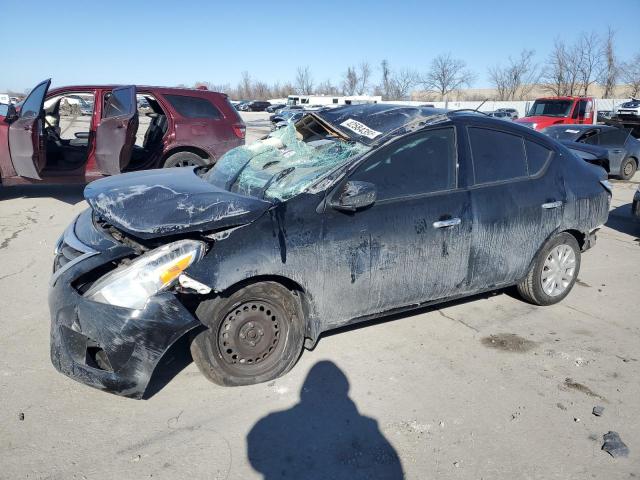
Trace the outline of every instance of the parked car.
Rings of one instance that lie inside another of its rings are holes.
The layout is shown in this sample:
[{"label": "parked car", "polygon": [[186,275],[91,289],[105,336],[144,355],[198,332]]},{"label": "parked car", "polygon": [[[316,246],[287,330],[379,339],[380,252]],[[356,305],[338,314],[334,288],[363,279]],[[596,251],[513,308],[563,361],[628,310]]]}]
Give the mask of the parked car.
[{"label": "parked car", "polygon": [[595,119],[593,114],[594,110],[595,101],[593,97],[572,96],[563,96],[559,97],[547,97],[536,99],[526,116],[515,121],[536,130],[541,130],[551,125],[566,124],[595,124]]},{"label": "parked car", "polygon": [[607,221],[611,192],[604,170],[581,161],[555,140],[528,128],[475,113],[376,104],[348,106],[310,114],[254,144],[229,151],[213,168],[188,168],[128,173],[88,184],[84,195],[90,207],[71,223],[57,245],[49,296],[52,326],[51,357],[56,369],[80,382],[121,395],[140,398],[159,359],[181,336],[194,334],[190,352],[205,377],[220,385],[245,385],[272,380],[292,368],[305,345],[312,348],[323,331],[397,312],[514,285],[529,303],[551,306],[567,296],[578,277],[582,252],[594,246],[596,230]]},{"label": "parked car", "polygon": [[300,110],[294,110],[292,111],[287,111],[281,114],[277,114],[270,117],[271,125],[271,130],[276,130],[282,128],[286,126],[291,122],[296,122],[308,113]]},{"label": "parked car", "polygon": [[616,175],[625,180],[632,178],[637,170],[640,157],[640,142],[631,135],[631,129],[602,125],[563,125],[547,127],[542,132],[557,140],[589,144],[605,148],[608,153],[608,163],[602,166],[612,175]]},{"label": "parked car", "polygon": [[604,123],[612,118],[613,112],[609,110],[598,110],[597,113],[597,123]]},{"label": "parked car", "polygon": [[640,187],[639,185],[634,195],[633,201],[632,204],[632,215],[638,220],[640,220]]},{"label": "parked car", "polygon": [[[50,79],[36,86],[20,106],[9,105],[0,118],[0,172],[3,185],[39,182],[54,183],[87,182],[105,175],[152,168],[211,164],[229,150],[244,143],[245,125],[229,103],[226,95],[210,91],[146,86],[70,86],[49,90]],[[60,105],[75,97],[90,98],[92,102],[90,118],[85,129],[71,134],[60,128]],[[143,96],[150,107],[148,128],[139,132],[143,140],[140,145],[135,144],[139,126],[136,94]]]},{"label": "parked car", "polygon": [[621,117],[626,117],[624,116],[633,117],[640,117],[640,100],[633,98],[628,102],[624,102],[617,110],[617,115]]},{"label": "parked car", "polygon": [[271,105],[269,102],[263,101],[249,101],[238,106],[237,109],[241,111],[247,111],[258,112],[265,111],[265,109]]},{"label": "parked car", "polygon": [[494,111],[492,112],[485,112],[488,116],[505,120],[511,121],[512,119],[510,115],[506,112],[500,111]]},{"label": "parked car", "polygon": [[498,112],[503,112],[507,114],[510,118],[510,119],[515,120],[519,117],[517,109],[513,108],[499,108],[495,111]]},{"label": "parked car", "polygon": [[275,111],[286,107],[287,105],[282,103],[278,103],[276,104],[272,104],[265,109],[266,111],[270,113],[274,113]]}]

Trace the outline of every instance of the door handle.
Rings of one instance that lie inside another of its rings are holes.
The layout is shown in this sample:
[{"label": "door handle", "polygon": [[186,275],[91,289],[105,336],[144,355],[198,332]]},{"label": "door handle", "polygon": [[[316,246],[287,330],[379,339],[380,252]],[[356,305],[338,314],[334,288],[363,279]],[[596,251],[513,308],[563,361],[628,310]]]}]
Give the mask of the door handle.
[{"label": "door handle", "polygon": [[437,221],[433,223],[433,227],[437,229],[450,227],[458,225],[462,222],[460,218],[452,218],[450,219]]},{"label": "door handle", "polygon": [[562,206],[563,202],[561,201],[553,201],[555,202],[550,202],[542,204],[542,208],[545,209],[552,209],[557,208]]},{"label": "door handle", "polygon": [[618,154],[623,152],[623,150],[619,149],[614,149],[613,151],[612,149],[612,153]]}]

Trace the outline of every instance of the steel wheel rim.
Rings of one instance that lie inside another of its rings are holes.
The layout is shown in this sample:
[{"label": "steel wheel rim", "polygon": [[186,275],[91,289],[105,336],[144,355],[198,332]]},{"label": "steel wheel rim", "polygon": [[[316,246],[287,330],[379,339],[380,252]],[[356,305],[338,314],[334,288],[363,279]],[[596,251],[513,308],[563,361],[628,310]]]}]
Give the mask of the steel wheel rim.
[{"label": "steel wheel rim", "polygon": [[220,354],[225,363],[232,367],[244,369],[259,366],[274,357],[274,353],[278,350],[283,334],[283,325],[284,313],[280,309],[265,301],[257,300],[242,303],[226,314],[222,322],[218,334],[218,346]]},{"label": "steel wheel rim", "polygon": [[576,256],[574,250],[570,245],[562,244],[553,248],[546,257],[541,274],[541,283],[543,291],[548,295],[552,297],[562,295],[569,287],[574,279],[576,268]]}]

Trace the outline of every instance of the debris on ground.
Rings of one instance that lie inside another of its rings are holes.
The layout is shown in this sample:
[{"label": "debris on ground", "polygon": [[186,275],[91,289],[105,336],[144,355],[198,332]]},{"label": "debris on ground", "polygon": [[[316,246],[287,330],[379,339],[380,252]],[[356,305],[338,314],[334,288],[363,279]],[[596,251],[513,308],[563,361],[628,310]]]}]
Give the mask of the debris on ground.
[{"label": "debris on ground", "polygon": [[604,442],[601,449],[605,451],[610,454],[614,458],[620,457],[622,456],[627,457],[629,453],[628,447],[624,444],[620,438],[619,434],[617,432],[609,431],[608,433],[603,435]]},{"label": "debris on ground", "polygon": [[592,411],[593,415],[598,416],[598,417],[602,415],[604,411],[604,407],[600,406],[594,406]]},{"label": "debris on ground", "polygon": [[18,419],[21,421],[24,421],[25,417],[24,413],[22,412],[21,411],[18,415]]}]

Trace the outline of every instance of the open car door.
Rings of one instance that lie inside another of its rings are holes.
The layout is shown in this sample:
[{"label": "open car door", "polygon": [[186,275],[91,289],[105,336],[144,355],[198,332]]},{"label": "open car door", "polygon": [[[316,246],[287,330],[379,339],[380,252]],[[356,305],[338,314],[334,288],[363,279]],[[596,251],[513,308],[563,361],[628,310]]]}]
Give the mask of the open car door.
[{"label": "open car door", "polygon": [[138,117],[135,86],[122,86],[114,89],[104,102],[101,120],[96,130],[96,161],[98,170],[105,175],[114,175],[120,173],[129,164],[138,126]]},{"label": "open car door", "polygon": [[40,174],[46,163],[46,152],[44,136],[44,126],[43,103],[51,82],[50,78],[37,85],[29,94],[21,106],[18,118],[9,125],[9,150],[14,169],[19,176],[36,179],[41,179]]}]

